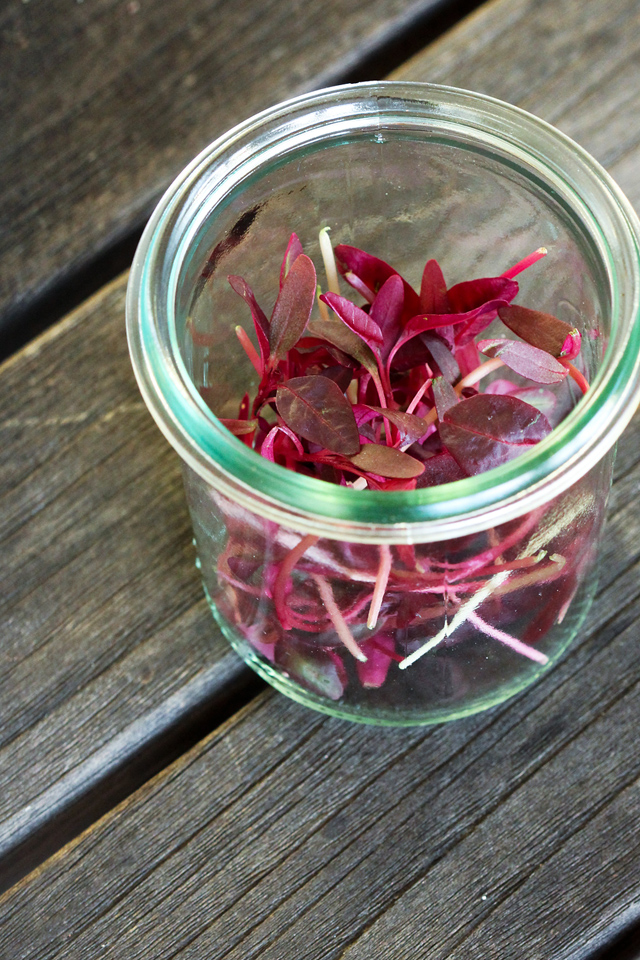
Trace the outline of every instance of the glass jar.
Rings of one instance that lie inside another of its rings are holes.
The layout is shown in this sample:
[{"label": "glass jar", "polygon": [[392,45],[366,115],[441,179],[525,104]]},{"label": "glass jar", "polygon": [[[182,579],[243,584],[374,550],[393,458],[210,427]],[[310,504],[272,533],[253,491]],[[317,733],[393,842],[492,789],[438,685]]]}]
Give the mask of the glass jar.
[{"label": "glass jar", "polygon": [[[515,107],[472,93],[433,85],[379,82],[338,87],[293,99],[241,124],[203,151],[170,187],[153,215],[136,253],[128,293],[128,330],[134,369],[145,400],[163,433],[181,456],[204,588],[219,626],[242,658],[273,686],[299,702],[334,715],[371,723],[405,725],[445,721],[492,706],[523,689],[556,661],[579,630],[594,595],[597,551],[610,484],[615,441],[633,414],[640,390],[639,251],[640,226],[629,204],[602,168],[566,136]],[[259,456],[224,428],[216,417],[235,417],[244,391],[255,389],[258,378],[234,334],[237,323],[247,327],[248,311],[225,279],[233,273],[249,280],[259,302],[269,306],[275,300],[282,253],[295,230],[306,252],[319,266],[318,230],[329,225],[333,241],[353,244],[390,262],[414,285],[427,258],[439,260],[449,285],[473,277],[498,275],[543,244],[549,252],[542,266],[522,273],[520,303],[565,318],[582,332],[581,369],[592,385],[581,400],[565,381],[558,396],[559,422],[547,438],[513,461],[481,475],[431,488],[390,492],[338,486],[292,472]]]}]

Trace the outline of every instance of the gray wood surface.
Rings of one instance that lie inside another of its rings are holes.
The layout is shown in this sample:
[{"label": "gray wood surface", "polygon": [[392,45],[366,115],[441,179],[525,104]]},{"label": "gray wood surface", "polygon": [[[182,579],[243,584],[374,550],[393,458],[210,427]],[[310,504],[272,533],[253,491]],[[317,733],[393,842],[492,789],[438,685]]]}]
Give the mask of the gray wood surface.
[{"label": "gray wood surface", "polygon": [[310,4],[294,0],[264,0],[259,4],[234,0],[86,0],[5,0],[0,7],[0,184],[0,331],[20,323],[36,297],[46,294],[143,221],[158,193],[200,149],[235,123],[280,100],[337,80],[400,30],[438,4],[436,0],[322,0]]},{"label": "gray wood surface", "polygon": [[[265,693],[0,899],[0,953],[22,958],[267,958],[422,958],[579,960],[637,916],[640,897],[639,817],[640,627],[640,421],[636,418],[620,445],[603,556],[600,592],[586,626],[564,661],[528,693],[494,711],[439,728],[408,731],[369,729],[317,716],[271,693]],[[39,388],[55,391],[40,408],[68,417],[88,403],[88,422],[70,424],[66,443],[40,435],[36,464],[25,440],[8,465],[17,503],[34,522],[45,487],[29,478],[66,450],[82,504],[113,534],[97,533],[93,555],[117,548],[114,528],[129,523],[147,549],[161,552],[146,574],[127,567],[128,550],[112,557],[101,590],[126,589],[132,574],[148,585],[148,612],[136,618],[135,595],[114,616],[109,639],[125,648],[130,630],[162,647],[159,629],[147,628],[155,602],[199,616],[185,530],[172,514],[180,509],[176,473],[155,466],[146,473],[136,457],[171,463],[140,411],[123,424],[115,414],[105,419],[99,395],[79,398],[63,355],[79,350],[86,364],[111,361],[91,338],[113,338],[114,382],[123,384],[109,409],[136,402],[117,342],[122,328],[101,297],[48,340],[18,359],[8,372],[23,386],[22,405]],[[497,0],[412,63],[403,75],[411,79],[437,79],[507,97],[557,122],[605,162],[634,201],[640,200],[636,171],[640,162],[638,7],[635,1]],[[109,634],[91,590],[76,588],[68,599],[57,563],[38,557],[32,563],[52,567],[42,603],[28,604],[10,650],[33,643],[32,656],[43,656],[46,625],[63,630],[67,612],[80,644],[90,622]],[[122,480],[115,468],[101,500],[78,458],[78,437],[85,430],[84,448],[92,449],[91,430],[112,432],[106,448],[124,451],[121,470],[146,476],[173,535],[147,529],[149,503],[137,487],[121,498],[113,488]],[[41,720],[54,756],[59,733],[45,724],[47,706],[71,681],[82,660],[62,638],[47,668],[57,672],[39,693],[13,688],[26,716],[35,716],[40,696],[45,704]],[[90,683],[96,696],[83,718],[85,737],[102,716],[109,723],[111,699],[132,683],[124,653]],[[51,519],[51,549],[74,541],[72,527]],[[65,369],[71,395],[63,400],[56,392],[56,371]],[[104,295],[116,305],[122,289],[116,285]],[[28,675],[41,684],[42,666]],[[54,470],[50,496],[57,497]]]},{"label": "gray wood surface", "polygon": [[[0,755],[0,884],[4,885],[49,850],[107,808],[109,798],[119,799],[127,785],[118,778],[126,766],[135,786],[159,766],[153,742],[187,722],[210,716],[252,675],[243,669],[213,624],[197,577],[178,461],[159,434],[140,398],[128,360],[124,327],[124,296],[126,276],[0,369]],[[73,812],[73,803],[82,798],[82,811]]]}]

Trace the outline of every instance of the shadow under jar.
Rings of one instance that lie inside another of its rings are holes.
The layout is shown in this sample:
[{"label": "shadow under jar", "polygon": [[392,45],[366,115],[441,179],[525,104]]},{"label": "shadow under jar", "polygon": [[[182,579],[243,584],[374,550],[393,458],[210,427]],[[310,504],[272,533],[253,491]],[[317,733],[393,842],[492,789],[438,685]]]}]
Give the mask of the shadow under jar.
[{"label": "shadow under jar", "polygon": [[[499,703],[527,686],[558,659],[581,627],[595,592],[597,552],[611,479],[614,443],[634,412],[640,389],[639,224],[627,201],[598,164],[558,131],[514,107],[465,91],[429,85],[378,82],[339,87],[291,100],[240,125],[206,149],[170,187],[150,221],[136,255],[128,292],[128,329],[133,364],[142,393],[158,425],[181,456],[201,573],[214,617],[238,654],[274,687],[303,704],[339,716],[370,723],[408,725],[455,719]],[[476,276],[497,276],[543,244],[547,258],[521,275],[518,302],[564,319],[582,332],[581,370],[592,385],[583,399],[569,378],[556,387],[556,422],[550,435],[515,460],[475,477],[430,488],[394,492],[352,489],[301,475],[262,458],[226,430],[216,417],[235,418],[245,390],[255,391],[258,377],[236,338],[236,324],[250,329],[250,312],[226,281],[232,273],[246,278],[267,313],[275,300],[283,252],[293,231],[318,267],[321,263],[317,232],[329,225],[333,242],[352,244],[388,261],[415,287],[426,259],[437,258],[450,285]],[[377,583],[385,585],[376,626],[366,626]]]}]

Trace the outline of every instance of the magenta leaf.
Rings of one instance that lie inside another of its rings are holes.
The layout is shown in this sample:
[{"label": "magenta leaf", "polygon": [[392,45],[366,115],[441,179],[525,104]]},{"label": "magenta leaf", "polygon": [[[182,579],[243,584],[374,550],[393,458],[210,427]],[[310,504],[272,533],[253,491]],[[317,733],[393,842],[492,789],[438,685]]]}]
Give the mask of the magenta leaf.
[{"label": "magenta leaf", "polygon": [[347,299],[333,293],[326,293],[319,298],[329,306],[344,323],[366,343],[370,346],[374,345],[379,348],[383,343],[383,334],[378,324],[363,310]]},{"label": "magenta leaf", "polygon": [[467,474],[476,475],[507,462],[547,436],[551,429],[549,422],[540,411],[523,401],[511,396],[479,394],[461,402],[449,409],[440,423],[439,431],[443,444]]},{"label": "magenta leaf", "polygon": [[368,659],[364,662],[356,661],[356,668],[360,682],[365,688],[376,689],[381,687],[386,679],[390,665],[396,657],[395,652],[395,641],[390,635],[377,634],[376,636],[365,640],[361,643],[361,649]]},{"label": "magenta leaf", "polygon": [[438,377],[433,380],[432,387],[438,418],[442,420],[447,411],[458,403],[459,399],[458,395],[449,382],[442,377]]},{"label": "magenta leaf", "polygon": [[388,409],[372,405],[366,405],[366,408],[378,415],[384,417],[400,431],[403,441],[409,440],[412,442],[419,440],[426,432],[428,428],[423,419],[415,415],[400,411]]},{"label": "magenta leaf", "polygon": [[382,332],[383,342],[381,351],[383,359],[387,357],[398,337],[401,330],[404,302],[404,285],[400,275],[394,274],[386,280],[375,298],[369,314],[370,319],[377,324]]},{"label": "magenta leaf", "polygon": [[403,479],[410,479],[420,476],[423,471],[423,464],[407,454],[393,447],[375,444],[364,444],[358,454],[349,457],[350,462],[362,471],[383,477]]},{"label": "magenta leaf", "polygon": [[537,383],[547,384],[561,381],[567,376],[568,370],[564,367],[550,354],[543,350],[524,342],[501,338],[497,339],[478,341],[477,346],[479,351],[492,358],[500,358],[510,369],[524,377]]},{"label": "magenta leaf", "polygon": [[256,420],[231,419],[227,418],[220,418],[220,422],[235,436],[243,436],[254,432],[258,425]]},{"label": "magenta leaf", "polygon": [[306,255],[301,254],[295,260],[286,276],[275,304],[270,323],[269,335],[270,357],[271,366],[275,366],[297,342],[306,328],[315,299],[316,289],[316,275],[313,263]]},{"label": "magenta leaf", "polygon": [[[336,246],[334,253],[345,279],[348,273],[354,274],[376,295],[384,283],[391,275],[399,275],[397,271],[386,262],[359,249],[348,245],[341,244]],[[420,304],[418,296],[410,285],[403,280],[405,295],[405,316],[412,316],[420,312]]]},{"label": "magenta leaf", "polygon": [[420,294],[420,311],[424,314],[444,314],[452,312],[445,281],[442,271],[437,261],[433,259],[427,261],[423,273]]},{"label": "magenta leaf", "polygon": [[330,378],[319,376],[305,376],[291,379],[278,387],[276,397],[277,412],[294,433],[333,452],[347,456],[357,453],[360,446],[358,430],[351,405],[339,388]]},{"label": "magenta leaf", "polygon": [[297,257],[303,254],[303,247],[298,237],[295,233],[292,233],[282,262],[280,274],[280,288],[282,288],[284,281]]},{"label": "magenta leaf", "polygon": [[269,355],[269,321],[257,302],[255,297],[251,288],[242,277],[231,275],[227,279],[233,290],[242,297],[250,308],[257,336],[263,366],[266,366]]},{"label": "magenta leaf", "polygon": [[512,304],[498,308],[498,314],[503,323],[523,340],[535,347],[545,351],[555,357],[570,360],[576,357],[581,348],[581,336],[578,330],[553,315]]},{"label": "magenta leaf", "polygon": [[503,277],[494,277],[466,281],[455,285],[448,290],[448,296],[451,306],[452,313],[468,313],[491,301],[500,300],[509,302],[517,295],[519,288],[517,281]]}]

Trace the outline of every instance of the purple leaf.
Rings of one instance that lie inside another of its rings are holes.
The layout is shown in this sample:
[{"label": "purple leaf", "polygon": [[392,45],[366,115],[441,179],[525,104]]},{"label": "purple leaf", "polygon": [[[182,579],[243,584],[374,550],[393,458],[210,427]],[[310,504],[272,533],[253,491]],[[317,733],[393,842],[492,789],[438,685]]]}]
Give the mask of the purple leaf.
[{"label": "purple leaf", "polygon": [[269,321],[257,302],[255,297],[251,288],[242,277],[231,275],[227,279],[233,290],[242,297],[250,308],[257,336],[263,366],[266,366],[269,355]]},{"label": "purple leaf", "polygon": [[459,378],[460,374],[460,370],[457,362],[450,349],[443,341],[439,335],[429,331],[427,331],[420,335],[420,339],[429,351],[433,360],[444,378],[451,383]]},{"label": "purple leaf", "polygon": [[505,463],[546,437],[552,428],[544,415],[530,405],[514,397],[479,394],[461,402],[449,409],[440,423],[439,430],[442,442],[464,471],[470,475],[476,475]]},{"label": "purple leaf", "polygon": [[562,381],[569,371],[550,354],[526,342],[502,339],[481,340],[477,345],[478,349],[487,356],[494,358],[498,357],[513,371],[534,382],[548,384]]},{"label": "purple leaf", "polygon": [[423,419],[415,415],[396,410],[392,410],[372,405],[362,405],[379,416],[384,417],[398,429],[402,435],[403,440],[410,440],[414,442],[420,439],[426,432],[428,428]]},{"label": "purple leaf", "polygon": [[419,478],[416,485],[417,488],[424,488],[457,481],[466,477],[467,475],[450,453],[445,450],[441,453],[434,456],[424,461],[424,472]]},{"label": "purple leaf", "polygon": [[282,262],[280,274],[280,288],[282,288],[284,281],[297,257],[303,254],[303,247],[298,237],[295,233],[292,233]]},{"label": "purple leaf", "polygon": [[441,269],[437,261],[432,259],[427,261],[423,273],[420,294],[420,312],[426,314],[445,314],[451,312],[451,306],[447,292],[445,280]]},{"label": "purple leaf", "polygon": [[341,320],[330,319],[328,320],[312,320],[308,326],[308,333],[317,338],[324,339],[360,363],[374,378],[378,378],[378,365],[373,351],[345,324]]},{"label": "purple leaf", "polygon": [[404,302],[404,285],[401,277],[396,274],[388,278],[383,285],[374,300],[369,315],[370,319],[377,324],[382,332],[383,339],[382,352],[383,360],[387,357],[401,331]]},{"label": "purple leaf", "polygon": [[349,457],[350,462],[363,471],[379,476],[392,478],[407,479],[418,477],[423,471],[423,464],[407,454],[393,447],[375,444],[364,444],[358,454]]},{"label": "purple leaf", "polygon": [[224,417],[220,417],[220,422],[236,437],[242,437],[248,433],[253,433],[258,425],[258,420],[231,420]]},{"label": "purple leaf", "polygon": [[308,376],[291,379],[278,387],[276,397],[277,412],[294,433],[333,452],[347,456],[357,453],[360,445],[358,430],[351,405],[339,388],[332,380],[321,376]]},{"label": "purple leaf", "polygon": [[319,299],[327,304],[345,324],[365,342],[371,347],[374,343],[378,347],[383,344],[383,334],[378,324],[363,310],[347,299],[333,293],[325,293]]},{"label": "purple leaf", "polygon": [[554,425],[554,415],[557,405],[557,399],[552,392],[541,387],[523,387],[505,379],[499,378],[488,384],[484,390],[485,394],[514,396],[530,404],[544,414],[552,425]]},{"label": "purple leaf", "polygon": [[545,351],[555,357],[570,360],[578,355],[581,345],[581,336],[578,330],[566,322],[550,314],[513,304],[498,308],[498,314],[503,323],[520,338],[533,346]]},{"label": "purple leaf", "polygon": [[326,367],[318,374],[332,380],[336,383],[342,392],[346,390],[353,378],[353,370],[340,365],[330,367]]},{"label": "purple leaf", "polygon": [[438,377],[433,380],[432,387],[438,418],[442,420],[447,411],[458,403],[459,399],[458,395],[449,382],[442,377]]},{"label": "purple leaf", "polygon": [[288,350],[294,346],[303,333],[308,322],[315,299],[316,289],[316,274],[312,261],[305,255],[301,253],[293,263],[284,281],[274,307],[269,330],[270,362],[272,367],[281,359],[285,357]]}]

